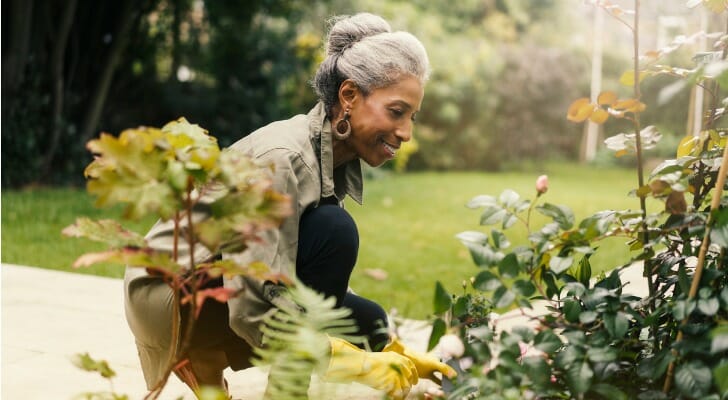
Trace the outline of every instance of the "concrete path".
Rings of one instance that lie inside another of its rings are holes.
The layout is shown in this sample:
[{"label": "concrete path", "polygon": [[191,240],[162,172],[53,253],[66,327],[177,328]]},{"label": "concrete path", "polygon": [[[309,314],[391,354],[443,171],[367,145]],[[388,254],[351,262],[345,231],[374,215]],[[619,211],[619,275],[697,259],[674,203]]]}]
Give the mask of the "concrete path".
[{"label": "concrete path", "polygon": [[[2,373],[1,398],[7,400],[68,399],[85,392],[111,391],[108,381],[97,374],[83,371],[72,365],[71,358],[75,354],[88,352],[93,358],[106,360],[118,375],[113,380],[113,390],[134,400],[143,398],[146,391],[133,339],[124,316],[122,280],[5,264],[0,267],[2,274]],[[225,371],[234,399],[255,400],[262,399],[267,381],[267,372],[256,367],[239,372]],[[314,379],[310,393],[326,393],[315,398],[359,400],[382,399],[381,393],[362,385],[323,384]],[[414,349],[424,350],[430,333],[429,325],[420,321],[406,321],[397,329],[404,341]],[[190,390],[173,376],[159,399],[195,399]],[[409,397],[416,398],[432,383],[422,380]]]},{"label": "concrete path", "polygon": [[[4,264],[0,268],[2,275],[2,376],[0,398],[7,400],[70,399],[82,393],[113,390],[134,400],[143,398],[146,392],[132,336],[124,320],[122,280]],[[267,382],[266,372],[257,367],[242,371],[226,371],[231,393],[236,400],[260,400]],[[342,385],[324,384],[314,379],[311,389],[318,399],[357,400],[379,400],[383,397],[379,392],[359,384]],[[431,328],[425,321],[404,321],[397,328],[397,333],[408,346],[416,350],[425,351]],[[83,371],[73,366],[70,360],[73,354],[89,352],[93,358],[106,360],[117,373],[111,388],[108,381],[95,374]],[[639,264],[622,272],[622,280],[631,282],[627,291],[643,296],[646,291]],[[159,399],[194,399],[191,391],[173,376]],[[518,309],[500,316],[497,324],[498,330],[507,330],[515,326],[528,324],[529,318]],[[434,384],[423,379],[410,394],[409,399],[421,398],[421,394]],[[543,304],[535,304],[534,315],[547,313]]]}]

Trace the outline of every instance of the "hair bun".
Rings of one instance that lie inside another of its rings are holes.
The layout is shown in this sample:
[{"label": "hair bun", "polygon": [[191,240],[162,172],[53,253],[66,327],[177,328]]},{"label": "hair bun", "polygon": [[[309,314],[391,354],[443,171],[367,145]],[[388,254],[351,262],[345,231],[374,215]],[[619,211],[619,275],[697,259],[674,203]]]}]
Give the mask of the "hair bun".
[{"label": "hair bun", "polygon": [[370,36],[386,32],[391,32],[391,27],[384,19],[376,15],[368,13],[360,13],[352,16],[337,17],[331,20],[331,27],[329,34],[326,50],[326,55],[334,55],[339,54],[364,38]]}]

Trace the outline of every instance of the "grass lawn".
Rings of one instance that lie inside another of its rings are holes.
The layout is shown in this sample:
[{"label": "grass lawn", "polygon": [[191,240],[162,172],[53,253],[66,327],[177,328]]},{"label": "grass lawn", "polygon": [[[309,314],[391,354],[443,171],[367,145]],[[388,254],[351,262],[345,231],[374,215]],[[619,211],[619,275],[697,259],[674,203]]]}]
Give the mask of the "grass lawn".
[{"label": "grass lawn", "polygon": [[[503,189],[510,188],[527,197],[535,194],[534,185],[537,175],[549,174],[550,189],[539,201],[568,205],[573,209],[578,219],[602,209],[638,209],[639,201],[626,195],[636,184],[636,174],[631,170],[595,168],[566,164],[554,164],[532,173],[474,173],[438,172],[394,174],[365,182],[364,207],[348,201],[347,208],[354,216],[360,232],[360,254],[351,285],[359,294],[377,301],[387,309],[396,308],[401,315],[414,318],[426,318],[431,312],[435,280],[441,281],[449,291],[456,293],[462,290],[462,282],[478,273],[467,251],[454,236],[464,230],[488,230],[478,225],[480,212],[463,206],[473,197],[480,194],[498,195]],[[2,191],[2,262],[63,270],[73,270],[71,263],[83,252],[104,250],[94,243],[63,237],[59,232],[79,216],[98,218],[118,218],[120,209],[100,210],[93,207],[93,200],[81,189],[37,189],[29,191]],[[628,261],[629,253],[621,239],[603,243],[606,251],[592,259],[595,269],[607,269]],[[123,276],[123,267],[109,265],[80,270],[78,272],[114,277]],[[125,222],[127,228],[143,233],[153,224],[153,220]],[[389,274],[385,280],[374,279],[366,273],[366,269],[383,269]],[[512,242],[523,241],[524,231],[513,227]]]}]

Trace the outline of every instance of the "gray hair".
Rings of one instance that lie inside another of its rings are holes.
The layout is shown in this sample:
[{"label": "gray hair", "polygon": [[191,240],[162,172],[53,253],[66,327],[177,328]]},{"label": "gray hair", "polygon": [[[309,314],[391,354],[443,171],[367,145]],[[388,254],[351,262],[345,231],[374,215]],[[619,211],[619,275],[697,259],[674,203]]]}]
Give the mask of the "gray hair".
[{"label": "gray hair", "polygon": [[331,26],[325,47],[326,57],[319,67],[313,80],[312,84],[320,100],[323,101],[328,112],[338,101],[338,90],[344,80],[351,79],[366,96],[374,89],[388,86],[399,81],[403,75],[410,74],[424,84],[429,76],[429,63],[425,48],[419,40],[410,33],[400,31],[392,32],[389,24],[379,16],[367,13],[360,13],[353,16],[334,17],[331,21]]}]

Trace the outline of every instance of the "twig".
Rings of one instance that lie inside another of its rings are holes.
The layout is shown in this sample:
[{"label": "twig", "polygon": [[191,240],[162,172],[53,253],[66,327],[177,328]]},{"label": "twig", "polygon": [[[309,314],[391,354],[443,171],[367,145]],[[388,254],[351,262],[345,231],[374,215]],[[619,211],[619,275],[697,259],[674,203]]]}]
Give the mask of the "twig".
[{"label": "twig", "polygon": [[[705,233],[700,247],[698,259],[688,295],[688,300],[695,298],[699,286],[707,252],[710,242],[711,225],[715,211],[719,208],[728,169],[728,145],[724,147],[723,156],[715,188],[715,192],[711,202],[711,208],[706,223]],[[665,395],[669,392],[674,374],[675,361],[674,360],[669,364],[663,389]],[[679,329],[676,339],[675,344],[679,343],[683,337],[683,330]],[[681,322],[680,326],[682,327],[688,324],[688,315]],[[675,349],[672,354],[676,354]]]}]

